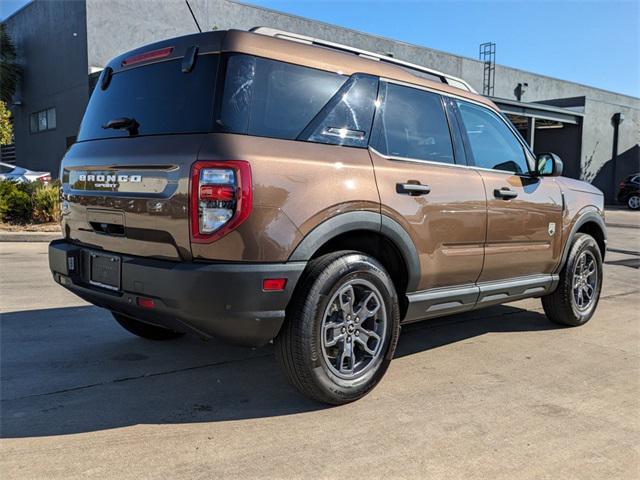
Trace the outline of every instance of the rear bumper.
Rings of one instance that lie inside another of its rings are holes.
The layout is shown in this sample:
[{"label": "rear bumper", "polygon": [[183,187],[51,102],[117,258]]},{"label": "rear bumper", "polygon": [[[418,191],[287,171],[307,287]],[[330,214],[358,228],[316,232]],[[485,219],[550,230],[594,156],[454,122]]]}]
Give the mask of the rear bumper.
[{"label": "rear bumper", "polygon": [[[285,310],[297,282],[305,267],[306,262],[294,262],[275,264],[247,264],[174,262],[121,255],[121,291],[115,292],[91,285],[88,278],[90,249],[78,246],[64,240],[56,240],[49,245],[49,262],[55,281],[90,303],[148,322],[180,331],[195,333],[205,337],[217,337],[235,343],[251,346],[258,346],[266,343],[277,335],[284,321]],[[287,282],[284,291],[262,291],[262,281],[267,278],[286,278]],[[138,306],[137,298],[141,296],[154,299],[154,307],[150,309]]]}]

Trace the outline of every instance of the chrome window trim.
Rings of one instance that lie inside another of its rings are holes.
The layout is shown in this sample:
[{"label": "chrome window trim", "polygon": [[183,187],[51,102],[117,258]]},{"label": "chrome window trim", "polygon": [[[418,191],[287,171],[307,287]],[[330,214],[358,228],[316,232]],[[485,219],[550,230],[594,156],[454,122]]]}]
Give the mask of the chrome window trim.
[{"label": "chrome window trim", "polygon": [[494,169],[489,169],[472,165],[464,165],[440,162],[431,160],[426,160],[414,158],[393,156],[384,154],[380,152],[371,145],[367,148],[377,155],[385,159],[395,161],[400,161],[404,162],[425,164],[441,166],[467,169],[501,173],[510,175],[523,176],[528,176],[528,174],[519,174],[509,171]]}]

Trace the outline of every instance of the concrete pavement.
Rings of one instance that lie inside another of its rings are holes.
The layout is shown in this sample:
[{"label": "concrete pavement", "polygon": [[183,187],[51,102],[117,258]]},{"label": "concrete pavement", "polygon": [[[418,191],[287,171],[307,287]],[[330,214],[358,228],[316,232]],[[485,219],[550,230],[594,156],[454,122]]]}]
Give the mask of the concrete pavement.
[{"label": "concrete pavement", "polygon": [[46,243],[0,243],[0,397],[0,471],[3,479],[22,478],[369,478],[637,479],[640,475],[640,230],[612,227],[610,233],[603,297],[593,320],[581,328],[561,328],[547,321],[536,299],[404,327],[396,357],[383,381],[368,397],[347,406],[330,408],[306,400],[287,384],[274,361],[271,347],[249,350],[189,337],[161,344],[138,339],[120,328],[105,311],[88,305],[53,283],[47,268]]}]

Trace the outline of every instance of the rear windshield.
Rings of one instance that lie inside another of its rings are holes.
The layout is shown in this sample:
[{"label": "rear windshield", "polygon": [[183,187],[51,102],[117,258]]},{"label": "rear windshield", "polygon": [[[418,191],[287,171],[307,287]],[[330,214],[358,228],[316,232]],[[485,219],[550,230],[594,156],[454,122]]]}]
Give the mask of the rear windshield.
[{"label": "rear windshield", "polygon": [[102,127],[109,122],[118,119],[126,118],[135,120],[138,124],[138,135],[149,135],[179,133],[203,133],[212,131],[213,113],[213,96],[219,56],[212,54],[198,56],[194,68],[188,73],[182,73],[182,59],[173,60],[141,66],[114,74],[106,89],[102,90],[100,80],[95,88],[88,105],[79,132],[78,141],[129,136],[128,129],[107,129]]}]

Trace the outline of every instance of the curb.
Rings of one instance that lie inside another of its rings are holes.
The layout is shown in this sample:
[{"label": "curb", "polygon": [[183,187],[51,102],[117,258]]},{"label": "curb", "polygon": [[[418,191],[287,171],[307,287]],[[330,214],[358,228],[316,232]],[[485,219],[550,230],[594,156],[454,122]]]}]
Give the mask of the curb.
[{"label": "curb", "polygon": [[57,232],[0,232],[0,242],[48,242],[62,238],[61,233]]}]

